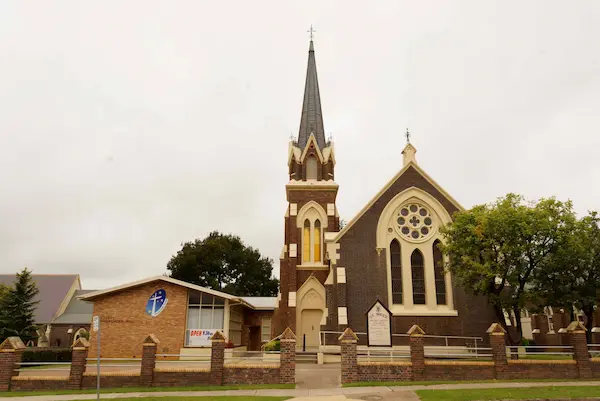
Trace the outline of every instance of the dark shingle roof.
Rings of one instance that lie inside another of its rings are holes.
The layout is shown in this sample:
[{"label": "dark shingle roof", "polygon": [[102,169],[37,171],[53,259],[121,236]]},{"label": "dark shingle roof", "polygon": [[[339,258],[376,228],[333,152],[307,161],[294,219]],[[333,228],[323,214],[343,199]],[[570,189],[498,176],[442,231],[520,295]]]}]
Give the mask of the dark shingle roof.
[{"label": "dark shingle roof", "polygon": [[[46,275],[42,274],[38,275],[34,274],[32,276],[39,290],[40,290],[36,299],[40,301],[37,305],[35,313],[35,322],[39,324],[46,324],[51,322],[60,307],[61,304],[67,295],[75,280],[79,280],[79,275]],[[10,275],[0,275],[0,283],[12,286],[16,278],[15,274]]]},{"label": "dark shingle roof", "polygon": [[311,133],[313,133],[320,149],[324,149],[326,145],[320,95],[318,82],[313,40],[310,41],[308,62],[304,96],[300,126],[298,138],[298,145],[301,149],[305,148]]},{"label": "dark shingle roof", "polygon": [[62,314],[53,321],[54,324],[88,324],[92,321],[93,307],[93,303],[88,302],[78,299],[79,296],[96,291],[97,290],[76,290],[63,314]]}]

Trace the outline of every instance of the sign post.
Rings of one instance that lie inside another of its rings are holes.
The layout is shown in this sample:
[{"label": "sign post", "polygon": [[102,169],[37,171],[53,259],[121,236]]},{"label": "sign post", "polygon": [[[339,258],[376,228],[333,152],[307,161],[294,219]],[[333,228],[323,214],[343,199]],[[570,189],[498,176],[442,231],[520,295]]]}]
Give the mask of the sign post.
[{"label": "sign post", "polygon": [[367,324],[368,346],[375,346],[392,347],[392,342],[391,313],[378,299],[371,307],[366,314],[367,316]]},{"label": "sign post", "polygon": [[97,338],[97,398],[98,401],[100,398],[100,317],[98,316],[94,316],[93,319],[93,331],[96,332]]}]

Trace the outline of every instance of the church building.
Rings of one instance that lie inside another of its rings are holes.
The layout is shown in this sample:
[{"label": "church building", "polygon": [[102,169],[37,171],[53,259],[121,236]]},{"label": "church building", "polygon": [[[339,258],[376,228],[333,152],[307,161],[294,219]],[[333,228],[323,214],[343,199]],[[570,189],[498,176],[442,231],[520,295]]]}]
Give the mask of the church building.
[{"label": "church building", "polygon": [[[461,205],[425,172],[416,160],[416,148],[409,142],[402,151],[403,159],[398,172],[347,225],[341,228],[336,202],[339,186],[335,181],[335,150],[332,140],[326,140],[313,41],[310,40],[306,81],[298,138],[290,141],[288,153],[289,181],[286,186],[288,207],[285,213],[284,244],[280,258],[280,294],[274,316],[274,332],[281,332],[288,325],[307,346],[319,346],[322,332],[342,332],[347,326],[358,332],[367,332],[366,313],[378,299],[392,314],[391,324],[393,333],[406,333],[413,324],[418,324],[429,335],[484,337],[485,331],[496,318],[485,297],[472,296],[455,284],[451,274],[443,270],[444,256],[437,246],[442,240],[439,228],[451,221],[454,213],[462,209]],[[358,336],[361,343],[367,342],[365,337]]]}]

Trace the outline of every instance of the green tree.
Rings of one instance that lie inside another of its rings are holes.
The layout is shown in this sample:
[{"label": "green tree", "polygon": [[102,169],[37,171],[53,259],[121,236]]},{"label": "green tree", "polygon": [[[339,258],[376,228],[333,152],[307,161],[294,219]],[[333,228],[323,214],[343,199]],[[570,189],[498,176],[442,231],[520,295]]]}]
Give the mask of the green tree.
[{"label": "green tree", "polygon": [[184,243],[181,250],[168,261],[167,269],[171,277],[213,289],[226,292],[234,295],[253,296],[273,296],[277,295],[279,281],[272,276],[273,264],[272,259],[262,256],[258,250],[245,245],[238,236],[224,234],[214,231],[209,234],[206,238]]},{"label": "green tree", "polygon": [[447,267],[466,290],[478,295],[485,295],[493,307],[499,322],[506,327],[503,310],[513,311],[518,338],[509,337],[511,344],[518,344],[522,337],[521,309],[538,297],[532,285],[533,277],[539,272],[544,271],[552,262],[557,250],[565,241],[576,219],[570,202],[560,202],[553,198],[540,200],[536,203],[526,202],[521,195],[509,194],[491,204],[476,206],[470,210],[457,213],[454,217],[454,221],[442,229],[445,239],[444,252],[450,257]]},{"label": "green tree", "polygon": [[10,336],[19,336],[25,342],[36,338],[36,327],[34,319],[34,314],[39,301],[35,299],[39,292],[37,287],[29,270],[25,267],[21,272],[16,274],[16,279],[12,287],[7,291],[2,300],[2,304],[0,310],[0,336],[2,340]]},{"label": "green tree", "polygon": [[571,310],[575,307],[585,313],[588,339],[591,340],[591,330],[594,324],[593,319],[594,308],[597,304],[600,294],[600,218],[596,212],[591,212],[573,225],[570,235],[566,237],[564,245],[559,248],[552,263],[548,264],[544,270],[537,273],[534,278],[535,290],[540,294],[539,303],[540,307],[547,305],[562,306]]}]

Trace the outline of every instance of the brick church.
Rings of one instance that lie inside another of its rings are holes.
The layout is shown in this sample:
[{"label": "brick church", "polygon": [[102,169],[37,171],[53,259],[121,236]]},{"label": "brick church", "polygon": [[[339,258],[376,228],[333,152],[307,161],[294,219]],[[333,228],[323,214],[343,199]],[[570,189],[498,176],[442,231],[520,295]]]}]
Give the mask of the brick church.
[{"label": "brick church", "polygon": [[[416,148],[409,142],[402,151],[403,160],[398,172],[347,225],[341,228],[336,202],[338,185],[335,181],[335,152],[333,142],[326,140],[313,41],[310,40],[306,80],[298,138],[290,141],[288,153],[289,181],[286,186],[288,206],[285,215],[284,244],[280,258],[280,294],[274,316],[274,332],[282,332],[287,325],[310,346],[318,346],[321,331],[342,332],[347,326],[358,332],[367,332],[366,311],[379,299],[392,313],[392,329],[394,333],[405,333],[415,323],[431,335],[484,337],[485,331],[496,318],[486,298],[469,295],[455,284],[450,274],[443,269],[444,256],[436,246],[442,240],[439,228],[452,220],[453,213],[462,209],[459,203],[428,175],[416,161]],[[359,337],[362,343],[367,339]]]}]

